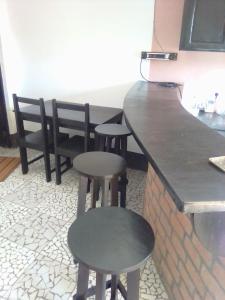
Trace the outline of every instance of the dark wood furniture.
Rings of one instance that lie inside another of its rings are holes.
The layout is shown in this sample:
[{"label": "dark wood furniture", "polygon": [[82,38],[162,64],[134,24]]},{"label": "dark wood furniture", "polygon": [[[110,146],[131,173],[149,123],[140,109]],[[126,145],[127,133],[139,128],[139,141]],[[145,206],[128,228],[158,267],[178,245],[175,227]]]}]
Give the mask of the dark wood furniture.
[{"label": "dark wood furniture", "polygon": [[[77,216],[81,215],[85,212],[87,185],[89,179],[92,183],[92,199],[91,208],[96,208],[97,192],[98,185],[99,183],[102,191],[101,206],[107,206],[111,203],[112,206],[118,206],[118,180],[119,176],[125,172],[126,168],[126,161],[121,157],[115,154],[97,151],[92,151],[81,154],[75,158],[74,162],[74,166],[76,170],[80,175],[79,182],[78,205]],[[111,199],[109,199],[109,185],[110,187],[111,195]]]},{"label": "dark wood furniture", "polygon": [[[17,137],[20,153],[22,169],[22,173],[25,174],[28,172],[28,165],[44,157],[45,166],[46,180],[48,183],[51,179],[50,153],[53,153],[53,138],[52,131],[47,129],[47,122],[45,114],[45,108],[43,99],[38,100],[21,97],[19,97],[15,94],[13,94],[14,108],[16,121],[17,131]],[[29,104],[36,109],[39,114],[37,114],[35,121],[27,115],[22,114],[21,111],[20,103]],[[41,130],[34,132],[27,133],[24,128],[24,121],[28,121],[41,123]],[[27,155],[27,148],[38,150],[44,153],[43,154],[29,161]],[[59,139],[62,140],[68,136],[65,134],[60,134]]]},{"label": "dark wood furniture", "polygon": [[225,32],[224,28],[225,24],[225,0],[186,0],[185,3],[184,8],[182,30],[180,44],[180,50],[211,51],[225,51]]},{"label": "dark wood furniture", "polygon": [[[95,137],[97,150],[104,151],[115,153],[122,156],[125,160],[127,157],[127,137],[131,135],[131,131],[125,126],[120,124],[101,124],[103,125],[98,125],[95,129]],[[121,207],[126,207],[126,187],[128,183],[126,172],[124,172],[121,176],[121,178],[119,186],[121,196],[120,199],[120,203]]]},{"label": "dark wood furniture", "polygon": [[[151,227],[145,219],[139,215],[127,209],[115,207],[103,207],[88,211],[87,213],[79,217],[71,226],[68,233],[68,242],[69,248],[75,260],[79,262],[79,266],[77,288],[77,292],[73,299],[85,299],[95,293],[97,300],[101,300],[105,299],[105,287],[111,287],[111,299],[117,299],[117,291],[119,289],[124,298],[128,300],[139,300],[139,269],[146,261],[149,257],[154,247],[154,234]],[[96,271],[96,287],[88,290],[88,285],[89,269]],[[127,273],[127,292],[119,280],[120,273]],[[112,280],[106,284],[106,274],[112,274]]]},{"label": "dark wood furniture", "polygon": [[[54,145],[55,160],[56,178],[56,184],[61,184],[61,175],[70,168],[72,167],[72,161],[78,154],[89,151],[94,149],[94,142],[92,148],[91,145],[90,133],[89,110],[89,104],[82,104],[68,103],[60,101],[52,100],[53,110],[53,123]],[[83,113],[83,122],[80,122],[78,128],[78,124],[69,123],[62,118],[60,113],[61,111],[74,112],[79,112]],[[72,128],[78,129],[84,132],[84,136],[76,135],[69,137],[63,141],[60,140],[60,128],[67,128],[74,129]],[[65,157],[67,160],[67,167],[62,172],[61,167],[61,157]]]},{"label": "dark wood furniture", "polygon": [[7,147],[11,146],[10,136],[9,129],[7,114],[5,99],[3,83],[2,77],[1,66],[0,67],[0,146],[7,146]]},{"label": "dark wood furniture", "polygon": [[[121,123],[123,113],[123,109],[99,106],[90,105],[90,131],[93,132],[95,127],[100,124],[109,123]],[[77,126],[78,130],[80,126],[84,121],[83,113],[78,111],[60,110],[59,108],[59,116],[67,125],[69,129],[71,125],[73,129]],[[31,106],[21,107],[21,112],[25,117],[29,115],[32,120],[39,120],[39,111],[37,107]],[[48,123],[52,123],[53,114],[52,107],[52,100],[45,101],[45,106],[46,118]]]}]

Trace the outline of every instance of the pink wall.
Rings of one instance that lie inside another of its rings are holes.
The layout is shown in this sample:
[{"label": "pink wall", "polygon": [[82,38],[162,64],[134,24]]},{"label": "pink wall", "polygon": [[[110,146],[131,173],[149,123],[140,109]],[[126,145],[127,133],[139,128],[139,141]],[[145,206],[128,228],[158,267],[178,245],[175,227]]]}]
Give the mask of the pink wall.
[{"label": "pink wall", "polygon": [[155,34],[152,45],[152,51],[161,51],[156,39],[156,36],[164,50],[165,51],[178,52],[178,60],[174,62],[172,61],[151,61],[150,66],[150,79],[156,81],[173,81],[182,83],[194,78],[198,78],[201,75],[210,71],[210,70],[221,69],[225,70],[225,53],[201,52],[179,51],[179,46],[184,0],[155,0]]}]

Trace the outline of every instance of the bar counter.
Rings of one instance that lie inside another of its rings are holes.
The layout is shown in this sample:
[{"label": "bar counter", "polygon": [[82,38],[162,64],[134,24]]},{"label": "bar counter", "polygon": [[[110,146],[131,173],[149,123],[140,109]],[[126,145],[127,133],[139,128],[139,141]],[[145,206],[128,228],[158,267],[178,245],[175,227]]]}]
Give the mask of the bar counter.
[{"label": "bar counter", "polygon": [[208,158],[225,154],[225,138],[207,126],[189,113],[181,106],[178,89],[165,88],[158,85],[140,81],[131,88],[124,101],[124,112],[127,125],[130,129],[149,162],[144,199],[144,216],[152,226],[156,240],[153,257],[157,270],[171,300],[214,299],[221,300],[225,299],[225,217],[225,175],[208,162]]}]

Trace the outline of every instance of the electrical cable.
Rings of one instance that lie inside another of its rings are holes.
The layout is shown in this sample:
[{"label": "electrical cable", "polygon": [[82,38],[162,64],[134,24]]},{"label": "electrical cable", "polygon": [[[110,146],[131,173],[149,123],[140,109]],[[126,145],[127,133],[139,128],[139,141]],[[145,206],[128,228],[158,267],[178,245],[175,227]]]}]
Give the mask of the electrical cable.
[{"label": "electrical cable", "polygon": [[158,38],[156,32],[156,8],[157,0],[155,0],[154,12],[153,27],[153,35],[157,44],[162,52],[166,52],[165,51]]}]

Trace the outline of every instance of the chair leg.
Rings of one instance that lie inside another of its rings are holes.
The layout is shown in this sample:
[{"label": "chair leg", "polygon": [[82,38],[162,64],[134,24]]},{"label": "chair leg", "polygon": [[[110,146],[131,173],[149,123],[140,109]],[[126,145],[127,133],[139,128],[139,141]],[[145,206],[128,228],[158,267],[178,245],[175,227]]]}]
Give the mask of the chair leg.
[{"label": "chair leg", "polygon": [[51,170],[50,159],[50,155],[47,151],[45,152],[44,153],[44,157],[45,169],[46,177],[46,181],[49,182],[51,181]]},{"label": "chair leg", "polygon": [[55,154],[55,163],[56,179],[56,183],[57,185],[61,184],[61,162],[60,155]]},{"label": "chair leg", "polygon": [[19,148],[21,161],[22,172],[23,174],[27,174],[28,170],[28,165],[27,152],[26,148],[22,147]]},{"label": "chair leg", "polygon": [[86,295],[88,288],[89,270],[87,267],[80,263],[79,265],[78,272],[77,288],[77,292],[75,296],[72,298],[75,300],[85,300],[87,299]]},{"label": "chair leg", "polygon": [[83,176],[80,176],[79,179],[79,183],[78,200],[77,217],[81,215],[85,212],[86,198],[87,186],[88,182],[88,178]]},{"label": "chair leg", "polygon": [[139,285],[140,273],[140,269],[136,270],[127,274],[127,300],[138,300],[139,298]]},{"label": "chair leg", "polygon": [[118,177],[116,176],[113,178],[112,179],[110,183],[111,199],[111,206],[118,206]]},{"label": "chair leg", "polygon": [[96,275],[96,299],[99,300],[105,300],[106,281],[106,274],[102,274],[97,272]]}]

